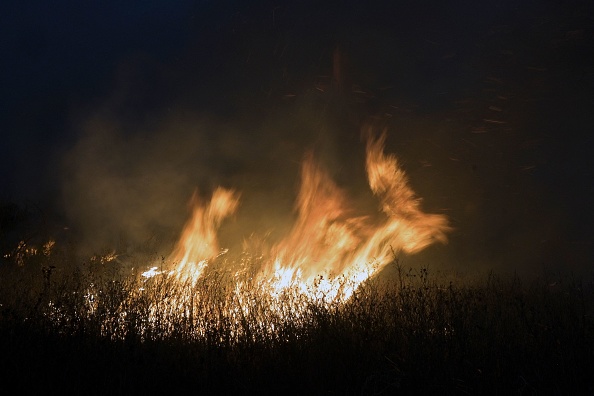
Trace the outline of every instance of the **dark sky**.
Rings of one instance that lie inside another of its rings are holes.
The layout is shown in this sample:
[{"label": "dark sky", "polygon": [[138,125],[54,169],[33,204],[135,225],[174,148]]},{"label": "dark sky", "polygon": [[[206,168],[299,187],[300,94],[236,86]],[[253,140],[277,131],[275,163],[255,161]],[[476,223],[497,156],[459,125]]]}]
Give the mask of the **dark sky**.
[{"label": "dark sky", "polygon": [[[388,151],[397,153],[427,211],[448,214],[455,229],[447,246],[433,248],[417,259],[460,269],[482,268],[536,269],[543,265],[589,272],[594,254],[593,220],[594,78],[594,13],[589,1],[351,1],[338,2],[305,1],[4,1],[0,6],[0,131],[0,200],[35,203],[90,238],[107,244],[125,238],[140,246],[155,235],[176,235],[186,214],[185,203],[196,186],[205,194],[219,184],[243,191],[243,223],[228,226],[232,233],[249,226],[271,231],[282,214],[290,211],[298,177],[298,162],[306,149],[314,147],[340,185],[365,202],[360,127],[368,124],[388,129]],[[345,76],[340,88],[332,80],[336,50]]]}]

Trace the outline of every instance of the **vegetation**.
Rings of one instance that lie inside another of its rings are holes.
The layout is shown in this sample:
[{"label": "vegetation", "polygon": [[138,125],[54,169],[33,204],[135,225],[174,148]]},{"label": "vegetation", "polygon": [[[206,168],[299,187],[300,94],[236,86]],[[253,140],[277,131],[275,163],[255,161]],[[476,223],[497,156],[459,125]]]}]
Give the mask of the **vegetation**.
[{"label": "vegetation", "polygon": [[180,391],[213,394],[262,393],[267,394],[432,394],[589,393],[594,389],[594,296],[592,287],[561,276],[524,283],[519,278],[505,279],[492,276],[474,285],[441,284],[425,270],[399,269],[400,276],[393,283],[373,280],[363,285],[346,305],[305,297],[295,292],[276,297],[266,295],[255,286],[235,291],[227,275],[216,270],[195,285],[178,283],[164,276],[146,279],[123,272],[116,263],[97,256],[68,271],[57,262],[66,256],[47,254],[41,249],[21,258],[20,265],[6,257],[0,269],[0,350],[4,383],[28,392],[145,393]]},{"label": "vegetation", "polygon": [[[392,281],[373,279],[363,284],[346,304],[289,291],[274,295],[260,285],[250,283],[249,258],[244,257],[246,271],[240,275],[227,273],[223,261],[195,284],[164,275],[147,278],[140,275],[147,265],[129,270],[107,253],[79,262],[67,244],[40,243],[38,248],[31,247],[34,236],[3,252],[0,264],[0,370],[5,388],[12,386],[24,393],[70,393],[133,394],[187,392],[198,394],[363,394],[588,394],[594,392],[594,284],[559,274],[544,273],[541,278],[528,281],[516,277],[504,278],[492,274],[479,282],[459,284],[442,279],[424,269],[409,269],[394,260],[397,276]],[[3,240],[12,230],[3,219]]]}]

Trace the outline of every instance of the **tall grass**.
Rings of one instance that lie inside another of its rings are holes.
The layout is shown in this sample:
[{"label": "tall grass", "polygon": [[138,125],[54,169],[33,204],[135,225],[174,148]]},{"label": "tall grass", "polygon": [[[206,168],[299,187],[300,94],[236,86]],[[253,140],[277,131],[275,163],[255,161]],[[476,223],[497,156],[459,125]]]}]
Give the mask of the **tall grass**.
[{"label": "tall grass", "polygon": [[242,279],[217,268],[195,284],[178,282],[164,275],[146,279],[134,272],[124,272],[118,264],[96,257],[81,265],[63,265],[68,257],[38,253],[27,255],[21,266],[5,261],[0,269],[0,371],[3,382],[31,392],[146,393],[181,391],[212,394],[232,394],[258,392],[264,394],[502,394],[557,394],[594,392],[594,301],[593,286],[558,274],[529,281],[492,275],[477,283],[463,284],[441,281],[426,270],[398,267],[398,277],[390,281],[373,279],[362,285],[347,303],[339,303],[290,291],[275,297],[244,275]]}]

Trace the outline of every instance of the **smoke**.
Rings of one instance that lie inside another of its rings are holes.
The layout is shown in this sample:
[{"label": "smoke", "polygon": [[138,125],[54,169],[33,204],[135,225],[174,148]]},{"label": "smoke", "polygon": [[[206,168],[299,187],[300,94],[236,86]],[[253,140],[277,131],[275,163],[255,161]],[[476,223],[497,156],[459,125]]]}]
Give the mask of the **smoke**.
[{"label": "smoke", "polygon": [[101,107],[88,115],[80,125],[80,138],[63,159],[63,199],[65,211],[79,240],[80,254],[87,255],[109,248],[122,255],[143,252],[168,255],[191,212],[188,203],[195,190],[206,200],[218,185],[235,190],[241,195],[239,208],[234,216],[225,220],[220,232],[221,246],[240,249],[243,240],[255,236],[273,241],[285,236],[295,218],[294,205],[298,188],[300,163],[310,149],[363,214],[382,210],[370,191],[365,175],[364,148],[361,133],[362,125],[388,132],[386,151],[397,155],[425,212],[446,214],[453,228],[448,246],[434,245],[417,255],[401,257],[405,265],[416,266],[427,265],[437,270],[475,273],[492,269],[536,274],[544,265],[557,269],[579,269],[581,256],[572,248],[563,210],[536,177],[539,171],[527,166],[540,161],[546,147],[521,145],[532,140],[510,113],[509,132],[482,120],[468,127],[466,118],[447,118],[451,114],[411,112],[412,106],[396,109],[392,106],[390,116],[374,120],[361,105],[347,96],[309,89],[291,101],[245,116],[224,117],[187,110],[183,107],[162,109],[142,118],[116,111],[119,101]]},{"label": "smoke", "polygon": [[[386,152],[396,154],[425,212],[446,214],[453,228],[448,246],[435,245],[415,256],[403,257],[405,265],[422,265],[471,273],[489,269],[535,273],[545,265],[558,269],[587,270],[592,253],[592,238],[584,235],[588,228],[581,216],[586,203],[589,160],[575,160],[580,142],[564,138],[563,130],[580,130],[593,123],[584,110],[592,94],[575,88],[580,95],[569,95],[567,86],[581,86],[577,73],[569,75],[550,53],[558,50],[571,51],[567,43],[520,47],[513,33],[524,34],[522,13],[510,19],[508,28],[497,25],[482,7],[484,23],[445,19],[434,28],[431,19],[416,27],[417,18],[402,18],[399,25],[391,19],[370,27],[354,18],[315,28],[294,22],[295,14],[281,7],[271,22],[269,13],[258,13],[220,29],[211,40],[204,36],[175,61],[160,63],[143,57],[123,62],[111,96],[102,104],[77,116],[76,142],[63,157],[62,187],[64,209],[85,253],[108,247],[127,253],[139,249],[169,252],[190,213],[187,204],[195,190],[207,200],[218,185],[240,192],[239,210],[221,226],[221,246],[235,246],[253,233],[273,239],[282,237],[292,225],[301,159],[311,149],[339,187],[366,213],[381,210],[367,186],[361,128],[365,125],[387,130]],[[537,35],[542,27],[531,25],[525,28]]]},{"label": "smoke", "polygon": [[[314,154],[363,213],[380,212],[379,204],[373,197],[364,175],[364,145],[360,138],[360,124],[345,126],[342,111],[329,112],[318,108],[326,99],[307,94],[300,99],[256,120],[234,119],[223,120],[185,111],[169,111],[155,115],[148,121],[133,123],[121,120],[107,108],[88,117],[81,126],[81,137],[64,158],[63,187],[64,206],[71,225],[79,239],[80,253],[86,255],[110,248],[122,255],[140,252],[168,255],[190,213],[189,202],[195,190],[206,200],[217,186],[233,189],[241,195],[239,208],[234,216],[225,220],[220,234],[222,246],[239,249],[243,240],[254,235],[274,240],[286,235],[294,219],[294,204],[298,187],[300,163],[305,152],[313,148]],[[427,265],[438,270],[472,273],[483,270],[532,271],[553,260],[565,259],[563,217],[527,171],[502,151],[509,146],[492,138],[489,143],[498,147],[500,152],[485,151],[483,146],[461,142],[460,124],[443,125],[437,117],[420,117],[413,115],[395,115],[391,121],[381,123],[389,131],[386,151],[396,153],[425,212],[446,214],[454,228],[448,246],[435,245],[417,255],[400,257],[407,266]],[[547,257],[552,248],[557,257]]]},{"label": "smoke", "polygon": [[180,122],[175,125],[169,123],[161,129],[139,133],[129,133],[113,117],[96,115],[85,123],[80,139],[64,159],[64,201],[65,209],[74,229],[80,232],[85,251],[108,247],[133,246],[142,246],[164,231],[180,225],[183,220],[183,213],[175,209],[181,207],[191,194],[191,179],[201,174],[208,175],[203,168],[210,156],[203,131],[198,127]]},{"label": "smoke", "polygon": [[122,99],[113,100],[84,116],[78,126],[80,138],[62,157],[62,188],[64,212],[75,235],[82,255],[93,254],[106,249],[115,249],[121,255],[137,251],[160,252],[169,250],[190,213],[189,202],[195,191],[206,200],[218,185],[236,190],[241,194],[241,204],[236,216],[226,222],[221,238],[226,244],[238,245],[253,232],[273,238],[280,237],[292,222],[294,201],[298,186],[300,162],[307,149],[314,148],[320,159],[325,159],[329,167],[337,167],[335,132],[327,116],[317,109],[316,98],[306,96],[274,114],[253,119],[225,119],[181,109],[160,111],[142,118],[116,111]]}]

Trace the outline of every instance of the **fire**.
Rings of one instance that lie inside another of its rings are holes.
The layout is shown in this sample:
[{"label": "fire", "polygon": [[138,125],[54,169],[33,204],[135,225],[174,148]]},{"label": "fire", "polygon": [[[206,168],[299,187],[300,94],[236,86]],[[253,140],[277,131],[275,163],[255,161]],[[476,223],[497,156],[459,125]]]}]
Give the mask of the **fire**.
[{"label": "fire", "polygon": [[394,252],[401,251],[416,253],[436,241],[447,243],[446,233],[449,229],[445,215],[426,214],[420,210],[420,202],[408,185],[408,180],[394,155],[384,155],[385,133],[376,139],[370,131],[367,136],[366,167],[370,187],[374,194],[380,198],[386,219],[378,224],[372,223],[368,217],[354,216],[344,194],[321,168],[315,164],[313,157],[309,155],[305,158],[302,168],[302,183],[297,202],[298,219],[290,235],[273,250],[274,255],[272,267],[262,272],[260,278],[264,282],[268,279],[275,290],[293,287],[317,297],[322,296],[331,300],[346,301],[362,282],[376,274],[392,260]]},{"label": "fire", "polygon": [[382,209],[389,219],[385,226],[387,232],[381,238],[389,238],[394,247],[400,248],[408,253],[414,253],[418,252],[436,241],[443,243],[447,242],[446,232],[450,230],[445,216],[434,214],[426,214],[420,210],[420,199],[416,198],[415,194],[408,185],[408,180],[405,173],[398,165],[397,158],[393,155],[386,156],[383,152],[386,137],[385,133],[375,140],[370,132],[368,136],[366,165],[370,189],[382,200]]},{"label": "fire", "polygon": [[[445,215],[423,213],[420,201],[408,184],[408,179],[394,155],[384,153],[386,133],[376,137],[368,130],[366,149],[366,172],[371,191],[381,204],[377,215],[362,215],[349,198],[316,161],[311,153],[306,155],[301,166],[301,182],[295,206],[296,221],[286,236],[270,248],[265,248],[256,237],[254,243],[245,242],[239,259],[221,258],[228,250],[220,248],[216,233],[224,220],[235,213],[239,205],[239,192],[223,188],[216,188],[209,200],[202,200],[196,192],[190,201],[192,213],[174,249],[161,266],[155,266],[121,284],[128,293],[116,306],[109,301],[102,305],[102,289],[92,282],[83,294],[86,310],[81,315],[102,317],[101,334],[115,338],[125,337],[133,329],[143,339],[175,335],[179,324],[190,324],[192,337],[208,338],[217,343],[230,343],[253,339],[257,335],[275,334],[275,325],[307,326],[311,317],[311,307],[321,306],[332,309],[343,307],[364,282],[377,274],[392,261],[396,252],[416,253],[436,242],[446,243],[449,227]],[[59,324],[69,316],[59,304],[49,303],[47,315]],[[117,259],[113,252],[91,259],[102,264]],[[141,307],[146,316],[137,316],[136,307]],[[43,248],[50,252],[53,242]]]},{"label": "fire", "polygon": [[[446,243],[449,228],[446,216],[425,213],[421,210],[420,201],[409,186],[407,177],[394,155],[384,153],[386,133],[376,138],[369,130],[367,134],[366,157],[366,170],[371,191],[380,201],[384,219],[371,221],[371,216],[357,216],[345,193],[316,162],[312,154],[306,155],[301,167],[301,185],[296,204],[297,219],[290,233],[267,252],[254,279],[256,286],[272,297],[279,296],[288,291],[301,293],[309,297],[333,302],[347,301],[361,283],[375,275],[393,259],[394,252],[416,253],[435,242]],[[218,188],[214,193],[210,202],[206,204],[194,196],[192,200],[194,206],[192,217],[185,227],[178,244],[169,259],[177,264],[173,272],[179,280],[195,282],[203,276],[208,263],[222,254],[217,241],[217,230],[224,218],[234,213],[239,203],[239,196],[235,191]],[[244,284],[238,283],[235,289],[239,291]],[[151,277],[157,272],[146,271]]]},{"label": "fire", "polygon": [[219,250],[216,232],[222,220],[235,212],[239,202],[238,196],[234,191],[224,189],[219,187],[215,190],[209,203],[205,204],[200,200],[196,192],[192,198],[193,208],[192,217],[185,227],[178,243],[170,257],[171,262],[178,263],[174,272],[181,281],[190,280],[193,284],[201,277],[209,261],[222,254]]},{"label": "fire", "polygon": [[302,166],[302,180],[296,206],[298,218],[290,234],[276,246],[272,250],[271,264],[260,273],[260,280],[265,283],[269,278],[272,287],[278,291],[290,287],[296,287],[303,291],[309,290],[315,294],[331,292],[331,298],[336,297],[338,284],[329,285],[325,282],[320,282],[327,290],[312,290],[316,278],[321,276],[335,280],[344,275],[345,271],[352,267],[353,254],[364,239],[367,232],[366,218],[350,216],[351,210],[343,193],[320,167],[315,162],[312,155],[307,155]]}]

